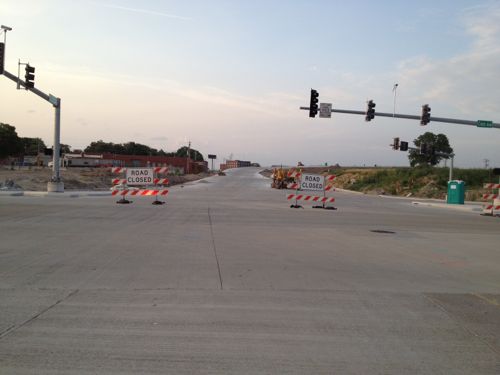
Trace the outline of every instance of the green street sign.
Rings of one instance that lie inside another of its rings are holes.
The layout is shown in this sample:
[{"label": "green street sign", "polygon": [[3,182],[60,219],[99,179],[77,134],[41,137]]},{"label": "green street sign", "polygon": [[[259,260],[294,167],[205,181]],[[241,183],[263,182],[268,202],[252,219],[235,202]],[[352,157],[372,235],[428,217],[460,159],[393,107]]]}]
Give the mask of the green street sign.
[{"label": "green street sign", "polygon": [[493,121],[482,120],[478,120],[477,123],[477,127],[484,128],[492,128],[493,126]]}]

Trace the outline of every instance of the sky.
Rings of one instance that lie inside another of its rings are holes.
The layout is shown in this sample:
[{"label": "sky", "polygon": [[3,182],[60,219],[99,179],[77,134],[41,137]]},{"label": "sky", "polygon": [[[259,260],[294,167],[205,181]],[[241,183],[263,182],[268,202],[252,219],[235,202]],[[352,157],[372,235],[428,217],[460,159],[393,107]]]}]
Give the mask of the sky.
[{"label": "sky", "polygon": [[[17,75],[18,60],[36,67],[35,87],[61,99],[61,142],[80,150],[96,140],[118,143],[133,141],[168,151],[175,151],[189,142],[205,156],[215,153],[218,163],[228,159],[250,160],[265,165],[322,164],[408,166],[407,153],[392,150],[390,146],[394,137],[411,142],[426,131],[446,134],[455,152],[455,165],[461,167],[484,167],[487,158],[491,167],[500,167],[500,130],[433,122],[424,127],[418,121],[380,117],[366,123],[364,116],[332,113],[332,118],[311,118],[299,106],[308,106],[310,89],[318,90],[320,102],[331,103],[337,109],[366,110],[366,100],[374,100],[377,111],[393,113],[395,100],[397,113],[419,115],[423,104],[430,104],[431,116],[500,122],[500,1],[415,1],[213,0],[209,1],[47,0],[0,0],[0,24],[13,28],[7,34],[5,70]],[[15,126],[20,137],[41,137],[48,146],[53,145],[54,111],[49,103],[24,90],[16,90],[16,84],[5,77],[0,77],[0,121]],[[393,87],[396,82],[398,86],[394,97]]]}]

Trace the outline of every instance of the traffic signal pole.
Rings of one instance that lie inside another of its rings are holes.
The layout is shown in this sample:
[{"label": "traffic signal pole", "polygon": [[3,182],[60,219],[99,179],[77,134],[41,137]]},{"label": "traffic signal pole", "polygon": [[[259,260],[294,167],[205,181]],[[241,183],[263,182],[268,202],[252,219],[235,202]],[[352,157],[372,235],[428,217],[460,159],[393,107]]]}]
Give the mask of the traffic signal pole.
[{"label": "traffic signal pole", "polygon": [[60,123],[61,103],[61,99],[49,94],[43,92],[35,87],[27,87],[26,82],[17,77],[8,71],[4,70],[2,74],[17,84],[26,88],[27,90],[32,92],[36,95],[52,104],[55,110],[54,133],[53,162],[52,170],[53,174],[51,179],[48,183],[47,188],[48,192],[64,192],[64,185],[61,179],[60,172]]},{"label": "traffic signal pole", "polygon": [[[439,117],[430,117],[430,121],[435,122],[452,123],[456,124],[465,125],[477,126],[477,121]],[[421,120],[421,116],[415,115],[409,115],[403,114],[375,112],[375,117],[386,117],[407,119],[416,120]],[[341,109],[334,109],[332,108],[331,112],[336,113],[353,114],[366,116],[366,111],[347,110]],[[500,129],[500,123],[492,123],[491,127]],[[300,107],[300,110],[309,110],[309,107]]]}]

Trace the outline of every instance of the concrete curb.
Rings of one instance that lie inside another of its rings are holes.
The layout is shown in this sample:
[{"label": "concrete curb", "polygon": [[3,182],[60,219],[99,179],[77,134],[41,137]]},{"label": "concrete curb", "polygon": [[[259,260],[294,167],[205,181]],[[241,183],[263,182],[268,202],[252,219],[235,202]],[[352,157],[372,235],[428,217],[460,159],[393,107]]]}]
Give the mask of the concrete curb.
[{"label": "concrete curb", "polygon": [[111,191],[70,191],[66,191],[61,193],[53,192],[29,191],[25,191],[24,196],[34,197],[67,198],[72,198],[87,197],[85,196],[92,197],[111,196]]},{"label": "concrete curb", "polygon": [[457,210],[459,211],[475,213],[478,212],[482,212],[482,207],[478,205],[461,205],[441,203],[432,202],[412,201],[411,203],[412,205],[432,207],[440,208]]},{"label": "concrete curb", "polygon": [[20,190],[0,190],[0,196],[22,196],[24,195],[24,191]]},{"label": "concrete curb", "polygon": [[333,191],[338,191],[340,192],[353,194],[358,195],[368,195],[362,192],[355,191],[339,188],[335,188],[337,187],[333,188],[336,189]]}]

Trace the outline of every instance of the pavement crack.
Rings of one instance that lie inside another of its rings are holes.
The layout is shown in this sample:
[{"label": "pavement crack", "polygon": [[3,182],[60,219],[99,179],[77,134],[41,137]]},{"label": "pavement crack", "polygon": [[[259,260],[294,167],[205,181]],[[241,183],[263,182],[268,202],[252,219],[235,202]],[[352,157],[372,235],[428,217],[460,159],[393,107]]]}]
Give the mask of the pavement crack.
[{"label": "pavement crack", "polygon": [[208,207],[208,216],[210,228],[210,232],[211,236],[213,249],[216,262],[217,266],[219,279],[220,285],[220,289],[223,290],[223,283],[222,278],[220,265],[217,253],[213,228],[213,225],[210,211],[210,207]]},{"label": "pavement crack", "polygon": [[72,296],[76,294],[79,290],[80,289],[77,289],[72,291],[68,294],[51,305],[42,310],[27,320],[18,325],[15,324],[11,326],[5,330],[1,332],[0,333],[0,340],[1,340],[10,333],[15,331],[25,326],[35,320],[48,311],[52,309]]}]

